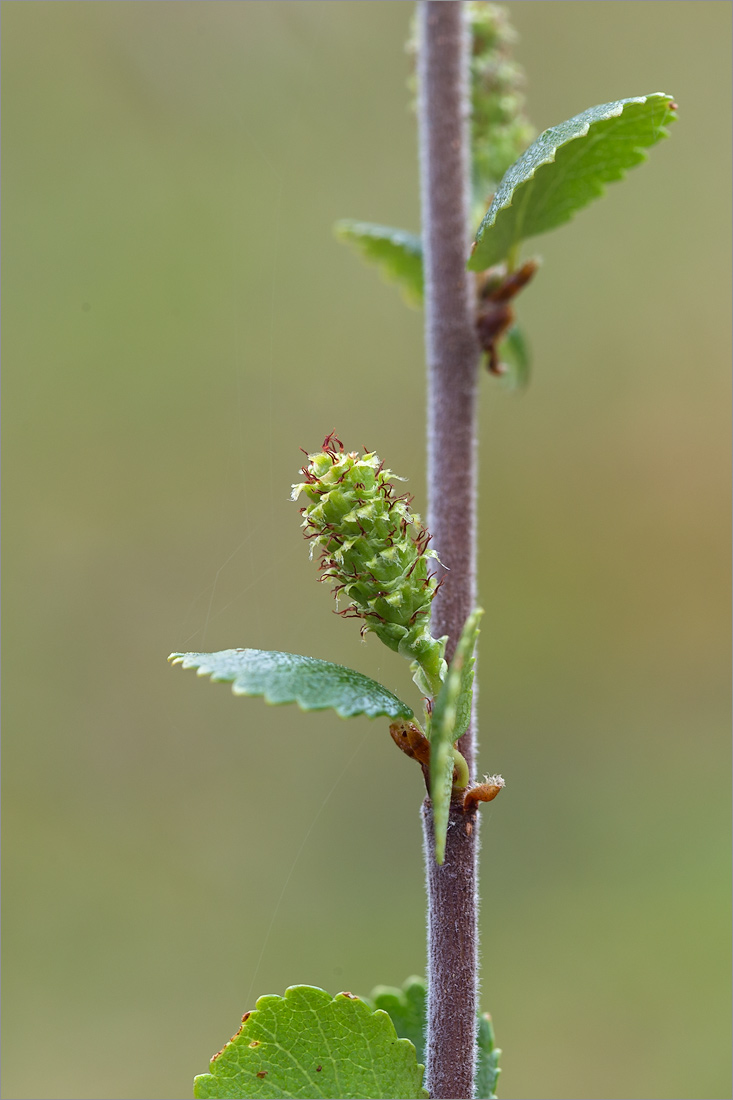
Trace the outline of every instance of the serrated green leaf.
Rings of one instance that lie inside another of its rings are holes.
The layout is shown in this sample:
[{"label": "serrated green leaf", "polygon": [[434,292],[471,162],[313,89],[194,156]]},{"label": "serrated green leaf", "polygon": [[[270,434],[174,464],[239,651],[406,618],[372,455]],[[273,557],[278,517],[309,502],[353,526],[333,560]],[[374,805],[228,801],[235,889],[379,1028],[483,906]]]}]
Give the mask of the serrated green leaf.
[{"label": "serrated green leaf", "polygon": [[546,232],[569,220],[581,208],[604,192],[605,184],[623,178],[627,170],[646,159],[645,150],[667,135],[667,127],[675,117],[672,98],[664,93],[655,93],[592,107],[559,125],[544,131],[506,172],[477,233],[473,252],[468,262],[469,270],[484,270],[506,259],[524,239]]},{"label": "serrated green leaf", "polygon": [[430,727],[431,756],[430,769],[430,787],[434,825],[436,862],[443,864],[453,779],[454,759],[453,747],[469,726],[473,691],[474,652],[479,631],[478,625],[484,610],[476,609],[466,621],[444,683],[434,704]]},{"label": "serrated green leaf", "polygon": [[492,1022],[489,1014],[479,1014],[478,1021],[477,1046],[477,1066],[474,1097],[483,1100],[496,1100],[497,1079],[501,1071],[498,1064],[501,1049],[496,1047]]},{"label": "serrated green leaf", "polygon": [[529,383],[531,366],[531,358],[528,342],[522,329],[516,323],[509,331],[503,341],[499,344],[498,353],[499,361],[507,366],[508,370],[501,378],[502,383],[508,390],[525,390]]},{"label": "serrated green leaf", "polygon": [[413,976],[406,981],[401,989],[395,987],[379,986],[374,989],[369,998],[376,1008],[386,1011],[389,1015],[399,1037],[409,1039],[415,1047],[418,1062],[424,1062],[424,1052],[427,1004],[427,991],[424,979]]},{"label": "serrated green leaf", "polygon": [[[376,987],[369,998],[375,1006],[388,1012],[399,1037],[409,1039],[415,1047],[419,1063],[425,1060],[424,1049],[427,1020],[427,988],[424,979],[414,976],[406,981],[401,989],[383,986]],[[500,1071],[498,1064],[500,1049],[496,1048],[492,1023],[490,1015],[477,1013],[477,1064],[474,1097],[478,1100],[495,1100],[496,1084]]]},{"label": "serrated green leaf", "polygon": [[213,681],[232,682],[232,690],[236,695],[261,696],[270,704],[296,703],[305,711],[333,708],[343,719],[363,714],[370,718],[385,716],[393,718],[412,718],[413,711],[382,685],[358,672],[340,665],[315,658],[287,653],[252,649],[231,649],[212,653],[174,653],[168,659],[185,668],[197,668],[199,676],[209,675]]},{"label": "serrated green leaf", "polygon": [[423,272],[422,245],[420,237],[400,229],[356,221],[346,220],[338,222],[334,228],[337,238],[353,245],[363,258],[379,267],[383,277],[387,282],[399,284],[404,300],[410,305],[419,308],[423,301]]},{"label": "serrated green leaf", "polygon": [[428,1098],[428,1093],[422,1088],[423,1066],[418,1064],[414,1047],[408,1040],[398,1038],[387,1012],[373,1010],[363,1001],[346,992],[333,997],[316,987],[294,986],[287,989],[284,997],[268,996],[258,999],[255,1010],[246,1014],[239,1032],[211,1062],[210,1073],[195,1077],[194,1094],[196,1098],[220,1098],[224,1100],[274,1100],[278,1098],[368,1100],[372,1098]]}]

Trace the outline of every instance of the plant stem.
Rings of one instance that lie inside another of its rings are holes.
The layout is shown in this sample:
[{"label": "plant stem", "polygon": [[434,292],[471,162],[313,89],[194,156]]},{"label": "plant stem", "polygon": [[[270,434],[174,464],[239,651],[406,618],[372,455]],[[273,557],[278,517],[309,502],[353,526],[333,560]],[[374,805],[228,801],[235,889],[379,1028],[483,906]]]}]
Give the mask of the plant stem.
[{"label": "plant stem", "polygon": [[[476,605],[476,489],[478,352],[473,284],[466,268],[470,229],[470,181],[468,60],[469,38],[460,0],[419,0],[418,105],[425,288],[426,348],[428,372],[428,526],[445,569],[445,582],[433,600],[432,631],[435,636],[449,635],[446,657],[450,662],[464,622]],[[472,1098],[474,1088],[478,962],[477,891],[478,816],[464,813],[460,802],[452,802],[444,865],[435,863],[431,804],[427,799],[422,808],[428,895],[428,1010],[426,1086],[432,1098]],[[458,744],[473,776],[476,738],[474,721]]]}]

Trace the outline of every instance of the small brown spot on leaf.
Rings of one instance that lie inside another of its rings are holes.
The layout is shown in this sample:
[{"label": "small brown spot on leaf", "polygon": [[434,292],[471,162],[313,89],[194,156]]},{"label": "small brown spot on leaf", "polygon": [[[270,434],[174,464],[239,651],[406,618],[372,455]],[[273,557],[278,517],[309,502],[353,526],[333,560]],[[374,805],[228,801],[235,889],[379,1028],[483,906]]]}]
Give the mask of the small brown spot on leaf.
[{"label": "small brown spot on leaf", "polygon": [[322,1070],[322,1065],[318,1065],[316,1068],[316,1072],[321,1072]]},{"label": "small brown spot on leaf", "polygon": [[343,991],[341,995],[345,997],[351,999],[356,1000],[360,999],[357,996],[352,993],[347,991]]},{"label": "small brown spot on leaf", "polygon": [[268,1071],[260,1071],[258,1072],[257,1072],[256,1076],[261,1079],[265,1078],[267,1075]]},{"label": "small brown spot on leaf", "polygon": [[249,1043],[250,1048],[255,1048],[259,1046],[260,1045],[260,1041],[258,1040],[254,1040]]},{"label": "small brown spot on leaf", "polygon": [[251,1011],[247,1011],[242,1017],[242,1023],[245,1023],[251,1015]]}]

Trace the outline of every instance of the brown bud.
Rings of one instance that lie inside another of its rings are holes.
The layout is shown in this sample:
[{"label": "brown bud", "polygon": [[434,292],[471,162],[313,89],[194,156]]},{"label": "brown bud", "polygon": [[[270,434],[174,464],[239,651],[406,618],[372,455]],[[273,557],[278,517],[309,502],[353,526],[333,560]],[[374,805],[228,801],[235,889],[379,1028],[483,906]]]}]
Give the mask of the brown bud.
[{"label": "brown bud", "polygon": [[390,734],[394,742],[407,756],[425,766],[429,766],[430,758],[430,743],[417,725],[404,720],[390,724]]},{"label": "brown bud", "polygon": [[499,775],[487,776],[485,782],[477,785],[467,791],[464,797],[463,805],[464,811],[475,809],[480,802],[488,802],[494,799],[505,785],[504,779]]}]

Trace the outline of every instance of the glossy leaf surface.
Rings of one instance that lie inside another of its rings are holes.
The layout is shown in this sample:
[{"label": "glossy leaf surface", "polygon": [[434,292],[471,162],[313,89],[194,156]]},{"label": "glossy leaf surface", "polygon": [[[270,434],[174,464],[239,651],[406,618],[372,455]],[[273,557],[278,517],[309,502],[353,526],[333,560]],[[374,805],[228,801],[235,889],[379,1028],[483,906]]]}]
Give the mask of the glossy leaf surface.
[{"label": "glossy leaf surface", "polygon": [[662,92],[592,107],[557,126],[545,130],[506,172],[480,225],[468,267],[477,271],[484,270],[508,258],[523,240],[548,231],[571,219],[577,211],[604,193],[606,184],[624,177],[628,170],[646,159],[646,149],[668,135],[667,126],[675,119],[675,108],[671,97]]},{"label": "glossy leaf surface", "polygon": [[231,649],[212,653],[173,653],[169,660],[186,668],[196,668],[199,676],[209,675],[213,681],[231,682],[233,692],[238,695],[261,696],[270,704],[296,703],[305,711],[333,708],[342,718],[349,718],[363,714],[369,717],[412,718],[413,713],[410,707],[377,682],[350,668],[315,658],[282,652],[251,649]]}]

